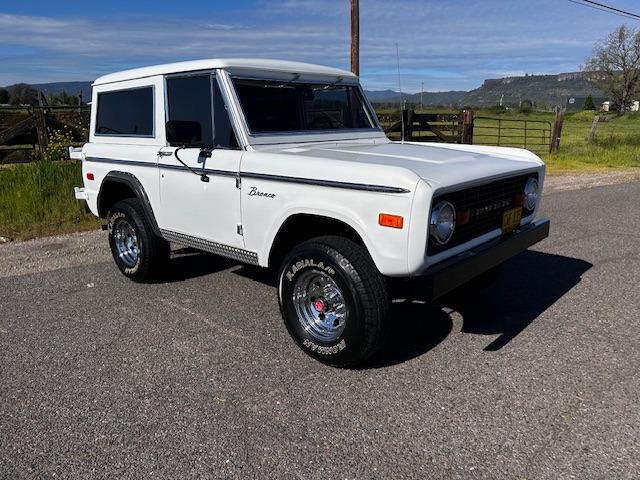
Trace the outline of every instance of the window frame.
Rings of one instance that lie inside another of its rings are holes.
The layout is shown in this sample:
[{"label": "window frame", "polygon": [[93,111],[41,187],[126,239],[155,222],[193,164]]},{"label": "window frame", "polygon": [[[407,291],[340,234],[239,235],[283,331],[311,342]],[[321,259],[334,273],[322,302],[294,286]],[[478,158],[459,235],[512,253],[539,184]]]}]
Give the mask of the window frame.
[{"label": "window frame", "polygon": [[[169,118],[169,104],[167,84],[167,80],[178,78],[182,78],[196,76],[209,76],[210,92],[210,110],[212,126],[212,150],[226,150],[237,151],[246,149],[246,143],[240,135],[236,123],[235,117],[230,106],[230,101],[224,84],[221,80],[220,75],[221,70],[217,69],[202,70],[170,73],[163,76],[164,104],[164,109],[165,125]],[[222,100],[225,106],[234,135],[238,144],[237,148],[216,147],[215,144],[216,133],[215,124],[214,83],[215,81],[222,95]],[[165,129],[163,142],[169,146]]]},{"label": "window frame", "polygon": [[[268,78],[257,76],[228,73],[231,88],[238,106],[243,126],[248,136],[256,141],[249,143],[288,143],[282,140],[287,137],[295,137],[290,141],[306,141],[302,137],[312,137],[310,141],[318,141],[320,136],[331,137],[327,140],[338,140],[345,139],[358,138],[378,137],[384,134],[376,115],[361,86],[358,81],[344,81],[336,83],[337,86],[353,87],[362,101],[365,113],[372,126],[371,128],[328,129],[320,130],[300,130],[265,132],[253,132],[250,128],[240,99],[235,86],[234,80],[266,81],[285,81],[290,83],[327,85],[326,84],[336,80],[331,78],[321,79],[310,79],[298,78],[291,80],[284,78]],[[273,138],[273,142],[267,140]]]},{"label": "window frame", "polygon": [[[154,84],[147,84],[149,85],[144,85],[114,89],[110,89],[96,92],[96,118],[93,130],[93,135],[99,137],[126,138],[155,139],[157,134],[156,117],[156,93]],[[144,89],[151,89],[152,105],[151,113],[152,119],[152,133],[143,135],[139,134],[100,133],[97,132],[98,127],[100,104],[100,96],[106,94],[137,90],[142,90]]]},{"label": "window frame", "polygon": [[[213,101],[212,78],[213,74],[209,71],[196,71],[192,72],[185,72],[165,75],[163,80],[164,88],[164,100],[165,120],[165,124],[170,121],[169,94],[167,83],[170,80],[193,77],[208,77],[210,99],[209,110],[211,125],[211,144],[213,145],[215,138],[215,121],[213,109]],[[167,133],[165,128],[164,140],[169,147],[169,142],[167,138]],[[202,143],[206,146],[206,141]]]}]

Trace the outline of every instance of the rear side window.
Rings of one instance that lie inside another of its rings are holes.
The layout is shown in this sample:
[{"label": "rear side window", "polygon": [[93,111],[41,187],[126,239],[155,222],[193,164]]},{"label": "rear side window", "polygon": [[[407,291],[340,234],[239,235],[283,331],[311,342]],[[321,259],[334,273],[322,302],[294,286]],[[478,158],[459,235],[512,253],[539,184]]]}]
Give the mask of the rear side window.
[{"label": "rear side window", "polygon": [[99,135],[116,136],[133,136],[150,137],[154,135],[153,92],[152,86],[133,89],[98,93],[98,100],[97,119],[95,133]]}]

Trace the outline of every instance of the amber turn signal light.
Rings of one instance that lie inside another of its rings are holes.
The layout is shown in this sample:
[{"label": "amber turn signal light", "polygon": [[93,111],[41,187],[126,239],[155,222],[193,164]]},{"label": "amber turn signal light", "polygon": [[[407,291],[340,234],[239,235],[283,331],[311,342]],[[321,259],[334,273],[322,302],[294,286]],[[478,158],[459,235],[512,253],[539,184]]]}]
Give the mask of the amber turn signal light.
[{"label": "amber turn signal light", "polygon": [[379,216],[379,225],[387,227],[396,228],[400,229],[403,228],[403,218],[402,216],[380,213]]}]

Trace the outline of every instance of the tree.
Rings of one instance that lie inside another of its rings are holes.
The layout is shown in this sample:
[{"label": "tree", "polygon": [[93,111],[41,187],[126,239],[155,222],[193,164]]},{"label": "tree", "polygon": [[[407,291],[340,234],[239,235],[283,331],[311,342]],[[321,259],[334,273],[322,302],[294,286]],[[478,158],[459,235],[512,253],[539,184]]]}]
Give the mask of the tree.
[{"label": "tree", "polygon": [[0,88],[0,104],[5,104],[9,103],[9,92],[4,88]]},{"label": "tree", "polygon": [[584,107],[583,105],[583,110],[592,111],[592,110],[596,110],[592,94],[588,94],[585,100]]},{"label": "tree", "polygon": [[621,25],[605,39],[597,43],[591,57],[587,59],[583,68],[586,72],[586,78],[596,84],[600,90],[611,96],[614,103],[618,104],[620,113],[624,114],[627,108],[631,106],[639,89],[640,83],[640,30],[631,29],[625,25]]},{"label": "tree", "polygon": [[7,89],[9,93],[10,97],[9,103],[13,105],[37,105],[39,97],[39,91],[27,84],[17,84],[11,86]]},{"label": "tree", "polygon": [[534,106],[532,101],[528,99],[526,99],[521,102],[520,107],[519,109],[521,113],[529,114],[530,113],[534,110]]}]

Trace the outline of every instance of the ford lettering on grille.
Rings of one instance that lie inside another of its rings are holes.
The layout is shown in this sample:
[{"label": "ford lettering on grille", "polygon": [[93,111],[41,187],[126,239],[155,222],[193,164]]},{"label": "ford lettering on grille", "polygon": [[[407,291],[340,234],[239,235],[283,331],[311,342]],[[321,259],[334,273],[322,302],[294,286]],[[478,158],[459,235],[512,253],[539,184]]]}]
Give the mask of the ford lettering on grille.
[{"label": "ford lettering on grille", "polygon": [[485,205],[474,210],[471,210],[471,215],[474,216],[483,215],[481,214],[487,213],[498,210],[502,210],[503,208],[508,206],[511,204],[511,200],[505,199],[504,200]]}]

